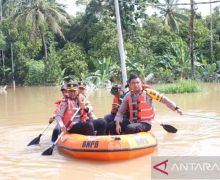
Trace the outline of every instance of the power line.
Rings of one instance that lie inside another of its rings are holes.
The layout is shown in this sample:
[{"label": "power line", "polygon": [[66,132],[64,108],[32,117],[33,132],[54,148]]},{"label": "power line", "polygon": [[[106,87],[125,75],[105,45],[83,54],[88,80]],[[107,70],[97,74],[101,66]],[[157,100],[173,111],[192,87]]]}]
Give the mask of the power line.
[{"label": "power line", "polygon": [[[119,2],[122,2],[134,5],[145,5],[157,7],[163,6],[167,6],[167,4],[161,3],[150,3],[144,2],[142,3],[128,2],[124,0],[119,0]],[[74,40],[76,40],[82,31],[88,27],[89,26],[93,19],[90,19],[84,26],[75,36],[73,39]],[[202,2],[197,2],[191,3],[195,5],[204,4],[209,4],[220,3],[220,0],[214,0],[216,1]],[[183,5],[188,6],[192,4],[190,3],[175,3],[170,5],[174,6],[178,6]],[[93,0],[90,0],[87,5],[92,1]]]},{"label": "power line", "polygon": [[[128,2],[123,0],[119,0],[120,2],[124,2],[130,4],[137,5],[141,5],[156,6],[154,7],[159,6],[166,6],[169,4],[160,3],[146,3],[148,2],[144,3],[136,3]],[[207,4],[220,3],[220,0],[214,0],[216,1],[202,2],[194,2],[193,4],[196,5]],[[191,5],[191,3],[173,3],[175,4],[170,4],[170,5],[174,6],[178,6],[183,5],[183,6],[187,5],[187,6]]]}]

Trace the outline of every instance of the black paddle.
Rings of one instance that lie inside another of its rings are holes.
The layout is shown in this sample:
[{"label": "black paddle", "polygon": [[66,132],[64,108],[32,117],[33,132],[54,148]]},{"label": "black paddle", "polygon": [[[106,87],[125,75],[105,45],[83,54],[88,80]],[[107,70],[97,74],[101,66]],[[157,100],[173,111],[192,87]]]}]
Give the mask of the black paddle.
[{"label": "black paddle", "polygon": [[58,137],[56,141],[52,144],[52,146],[45,150],[41,155],[48,156],[48,155],[52,155],[53,151],[54,148],[60,139],[64,134],[64,132],[62,132]]},{"label": "black paddle", "polygon": [[35,145],[39,144],[40,140],[40,139],[43,134],[47,129],[49,126],[53,121],[52,122],[50,121],[48,125],[46,127],[40,135],[39,133],[39,136],[33,139],[27,146]]},{"label": "black paddle", "polygon": [[[52,144],[52,146],[45,150],[41,155],[48,156],[48,155],[52,155],[53,151],[54,148],[60,139],[65,133],[63,131],[58,137],[56,141]],[[80,109],[79,107],[76,112],[74,114],[69,122],[67,123],[68,125],[66,128],[66,130],[71,123]]]},{"label": "black paddle", "polygon": [[176,133],[177,131],[177,129],[171,125],[167,124],[160,124],[163,128],[165,130],[170,133]]},{"label": "black paddle", "polygon": [[164,124],[159,122],[155,120],[152,120],[157,123],[161,126],[162,126],[164,130],[170,133],[176,133],[178,130],[173,126],[168,124]]}]

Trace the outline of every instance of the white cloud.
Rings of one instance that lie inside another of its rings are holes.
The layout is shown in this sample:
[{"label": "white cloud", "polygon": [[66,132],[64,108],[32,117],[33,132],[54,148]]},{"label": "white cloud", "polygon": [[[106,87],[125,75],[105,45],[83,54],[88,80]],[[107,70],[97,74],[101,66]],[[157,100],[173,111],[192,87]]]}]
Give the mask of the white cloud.
[{"label": "white cloud", "polygon": [[76,6],[75,2],[77,1],[75,0],[59,0],[57,1],[65,5],[66,7],[67,14],[68,13],[71,15],[76,15],[77,12],[80,12],[84,10],[84,8],[82,7]]}]

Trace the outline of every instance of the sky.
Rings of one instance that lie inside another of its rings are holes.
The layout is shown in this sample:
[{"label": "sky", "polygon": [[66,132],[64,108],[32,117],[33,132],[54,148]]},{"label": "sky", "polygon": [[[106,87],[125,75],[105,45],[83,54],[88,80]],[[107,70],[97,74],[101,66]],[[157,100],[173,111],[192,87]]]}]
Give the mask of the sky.
[{"label": "sky", "polygon": [[[66,10],[69,14],[74,15],[75,15],[77,11],[82,11],[83,8],[81,7],[76,7],[75,2],[77,0],[59,0],[59,2],[61,2],[66,5]],[[200,5],[197,5],[198,8],[197,12],[201,12],[203,16],[211,14],[210,13],[210,8],[209,4],[204,4]],[[190,0],[179,0],[178,3],[190,3]],[[215,7],[220,5],[220,2],[216,3],[213,3],[212,6],[212,10]],[[195,0],[195,2],[208,2],[211,0]],[[186,6],[182,6],[186,8],[188,7]]]},{"label": "sky", "polygon": [[82,11],[82,8],[76,6],[75,3],[76,0],[59,0],[57,1],[65,5],[66,5],[66,11],[71,15],[76,15],[76,13]]},{"label": "sky", "polygon": [[[210,5],[208,4],[199,4],[201,5],[197,5],[198,9],[198,10],[195,11],[197,12],[201,12],[203,16],[209,15],[210,13]],[[216,3],[212,3],[212,11],[214,8],[215,7],[220,5],[220,2]],[[184,0],[186,1],[182,0],[179,0],[179,3],[190,3],[190,0]],[[195,0],[193,1],[198,2],[210,2],[210,0]],[[186,7],[188,6],[184,6],[182,7]],[[211,1],[215,1],[213,0],[211,0]]]}]

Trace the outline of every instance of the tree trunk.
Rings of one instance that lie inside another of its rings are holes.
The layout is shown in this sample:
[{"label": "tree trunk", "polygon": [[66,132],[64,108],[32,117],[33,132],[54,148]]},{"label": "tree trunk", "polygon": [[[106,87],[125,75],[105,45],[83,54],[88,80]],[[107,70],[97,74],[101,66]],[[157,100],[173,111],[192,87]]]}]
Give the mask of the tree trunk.
[{"label": "tree trunk", "polygon": [[[40,33],[41,38],[44,50],[45,61],[47,61],[48,56],[47,53],[47,45],[46,44],[44,31],[42,26],[40,25],[39,27]],[[35,4],[36,2],[36,20],[38,23],[39,26],[39,17],[40,12],[39,7],[39,0],[36,0]]]},{"label": "tree trunk", "polygon": [[191,10],[190,21],[189,25],[190,33],[190,51],[191,67],[191,78],[193,79],[195,78],[194,65],[194,1],[192,0],[190,0],[191,6]]},{"label": "tree trunk", "polygon": [[4,51],[2,49],[2,55],[3,69],[4,80],[5,82],[5,62]]},{"label": "tree trunk", "polygon": [[211,62],[212,64],[214,60],[213,51],[213,26],[212,11],[212,5],[211,0],[210,1],[210,52]]},{"label": "tree trunk", "polygon": [[3,16],[3,12],[1,11],[3,11],[2,4],[2,0],[0,0],[0,21],[1,21]]},{"label": "tree trunk", "polygon": [[14,90],[15,88],[15,76],[14,73],[15,75],[14,66],[14,62],[13,49],[13,43],[11,43],[11,58],[12,68],[12,72],[13,86]]},{"label": "tree trunk", "polygon": [[[4,60],[3,55],[3,50],[1,50],[2,64],[3,71],[4,77],[4,81],[5,79],[5,72],[4,63],[5,65],[3,58]],[[0,0],[0,22],[2,19],[2,0]]]},{"label": "tree trunk", "polygon": [[48,59],[47,48],[45,37],[42,27],[40,27],[40,33],[41,37],[44,50],[45,60],[47,60]]}]

